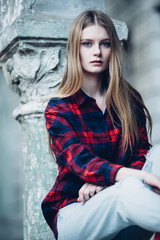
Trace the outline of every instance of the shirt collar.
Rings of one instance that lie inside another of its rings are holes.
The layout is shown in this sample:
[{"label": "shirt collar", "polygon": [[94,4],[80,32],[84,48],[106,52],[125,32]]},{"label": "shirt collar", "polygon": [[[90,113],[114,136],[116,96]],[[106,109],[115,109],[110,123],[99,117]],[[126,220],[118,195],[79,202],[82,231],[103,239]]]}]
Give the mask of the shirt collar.
[{"label": "shirt collar", "polygon": [[96,100],[90,97],[80,88],[76,93],[71,96],[71,97],[75,103],[76,103],[80,106],[81,105],[88,100],[94,101]]}]

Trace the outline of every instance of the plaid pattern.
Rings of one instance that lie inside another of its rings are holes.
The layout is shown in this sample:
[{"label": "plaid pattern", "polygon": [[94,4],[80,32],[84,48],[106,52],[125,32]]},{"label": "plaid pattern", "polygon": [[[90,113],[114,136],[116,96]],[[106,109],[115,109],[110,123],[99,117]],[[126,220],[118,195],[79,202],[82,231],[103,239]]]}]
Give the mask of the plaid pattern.
[{"label": "plaid pattern", "polygon": [[154,240],[160,240],[160,233],[156,233]]},{"label": "plaid pattern", "polygon": [[139,136],[140,142],[131,155],[130,148],[124,154],[122,147],[122,143],[121,128],[119,120],[113,110],[112,113],[117,124],[113,127],[111,120],[107,111],[103,114],[97,105],[95,99],[88,96],[80,89],[79,91],[70,97],[61,99],[52,98],[49,102],[45,112],[46,122],[46,127],[50,135],[52,142],[51,147],[56,157],[59,170],[59,173],[56,179],[55,184],[42,203],[42,208],[45,219],[57,237],[57,215],[60,208],[77,201],[78,193],[79,190],[85,182],[89,182],[95,184],[103,186],[109,186],[115,183],[115,175],[120,168],[124,166],[139,169],[144,165],[145,159],[144,155],[146,154],[150,146],[148,140],[145,125],[146,120],[143,111],[137,111],[137,116],[139,119],[140,127]]}]

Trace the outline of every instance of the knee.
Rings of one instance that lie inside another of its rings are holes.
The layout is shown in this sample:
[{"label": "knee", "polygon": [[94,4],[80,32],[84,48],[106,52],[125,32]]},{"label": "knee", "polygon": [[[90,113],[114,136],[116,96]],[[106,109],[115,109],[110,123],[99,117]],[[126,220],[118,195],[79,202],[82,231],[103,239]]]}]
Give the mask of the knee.
[{"label": "knee", "polygon": [[134,189],[134,187],[138,188],[136,187],[140,185],[141,187],[144,183],[145,182],[143,178],[135,175],[129,175],[125,177],[120,181],[120,184],[125,190],[132,191],[131,187],[132,188]]},{"label": "knee", "polygon": [[150,162],[152,162],[158,160],[160,161],[160,144],[158,144],[156,145],[150,149],[146,157],[146,159]]},{"label": "knee", "polygon": [[153,148],[152,147],[149,151],[146,157],[146,159],[149,163],[150,165],[151,163],[151,169],[150,171],[154,174],[158,176],[160,176],[160,144],[155,145]]},{"label": "knee", "polygon": [[131,175],[126,177],[119,182],[118,181],[119,187],[119,192],[117,200],[118,207],[120,215],[122,214],[123,218],[127,220],[129,212],[130,212],[131,206],[134,206],[135,202],[135,199],[138,199],[141,194],[141,193],[145,187],[144,181],[142,178],[135,176]]},{"label": "knee", "polygon": [[135,197],[139,195],[141,191],[145,188],[145,182],[143,178],[137,176],[131,175],[130,175],[126,177],[120,181],[120,196],[119,194],[120,199],[119,200],[123,202],[124,201],[126,202],[128,198],[129,201],[133,199],[135,199]]}]

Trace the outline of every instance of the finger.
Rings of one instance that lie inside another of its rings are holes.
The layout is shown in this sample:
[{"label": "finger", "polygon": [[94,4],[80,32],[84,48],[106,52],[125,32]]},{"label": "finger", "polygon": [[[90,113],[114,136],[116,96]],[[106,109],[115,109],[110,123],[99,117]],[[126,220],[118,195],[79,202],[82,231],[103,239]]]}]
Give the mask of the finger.
[{"label": "finger", "polygon": [[89,184],[86,189],[85,189],[83,194],[84,196],[85,201],[89,200],[90,196],[90,193],[92,186],[93,185]]},{"label": "finger", "polygon": [[152,188],[155,188],[160,190],[160,183],[159,178],[158,178],[155,176],[153,176],[151,180],[149,178],[150,181],[148,185],[152,186]]},{"label": "finger", "polygon": [[77,200],[83,204],[85,200],[84,196],[84,192],[87,187],[88,187],[88,183],[86,183],[80,188],[79,193],[79,195]]},{"label": "finger", "polygon": [[85,184],[85,186],[81,189],[80,193],[82,194],[81,197],[82,195],[81,200],[82,198],[83,196],[83,203],[88,200],[89,200],[91,196],[95,194],[96,187],[97,186],[90,183],[87,184]]},{"label": "finger", "polygon": [[160,189],[156,188],[157,187],[152,187],[152,188],[155,193],[160,194]]},{"label": "finger", "polygon": [[152,186],[155,187],[159,188],[160,190],[160,177],[157,176],[151,173],[147,173],[147,177],[146,182],[147,184]]},{"label": "finger", "polygon": [[96,189],[96,193],[100,193],[98,192],[102,191],[103,188],[105,188],[101,186],[97,186]]},{"label": "finger", "polygon": [[89,198],[90,198],[95,195],[95,194],[99,192],[103,189],[104,189],[104,187],[91,184],[89,184],[85,190],[84,192],[84,196],[85,200],[89,200]]},{"label": "finger", "polygon": [[77,200],[77,202],[82,203],[80,204],[84,205],[84,201],[82,200],[78,197]]},{"label": "finger", "polygon": [[90,197],[94,196],[96,193],[96,191],[97,185],[92,185],[90,188],[90,192],[89,193]]}]

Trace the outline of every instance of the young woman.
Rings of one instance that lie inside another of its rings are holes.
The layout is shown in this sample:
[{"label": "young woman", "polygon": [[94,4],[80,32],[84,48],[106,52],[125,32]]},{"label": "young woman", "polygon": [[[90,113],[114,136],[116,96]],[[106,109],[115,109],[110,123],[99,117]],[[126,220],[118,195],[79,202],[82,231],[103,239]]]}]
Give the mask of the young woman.
[{"label": "young woman", "polygon": [[146,117],[149,121],[149,125],[151,130],[151,119],[148,111],[144,104],[140,95],[122,76],[122,54],[121,45],[112,22],[107,15],[99,11],[86,11],[76,18],[71,28],[68,40],[67,55],[67,66],[56,96],[50,100],[45,111],[46,125],[50,138],[51,148],[56,157],[59,171],[55,184],[42,203],[42,209],[45,218],[58,240],[75,240],[128,239],[145,240],[150,239],[154,232],[160,232],[160,146],[153,148],[146,157],[150,146],[147,135],[146,126]]}]

